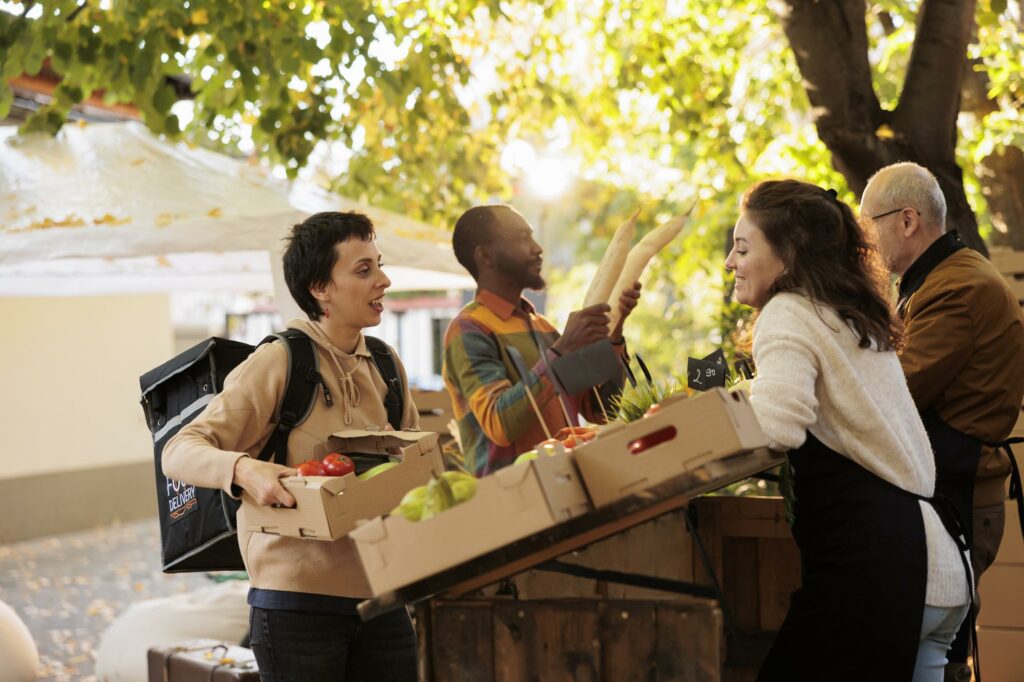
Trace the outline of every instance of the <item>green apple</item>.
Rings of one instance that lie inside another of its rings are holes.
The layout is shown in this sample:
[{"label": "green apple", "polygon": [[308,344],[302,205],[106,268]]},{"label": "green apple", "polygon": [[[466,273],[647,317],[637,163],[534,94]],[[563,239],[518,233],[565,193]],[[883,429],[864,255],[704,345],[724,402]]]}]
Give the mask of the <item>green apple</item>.
[{"label": "green apple", "polygon": [[530,450],[519,455],[515,460],[513,464],[516,465],[534,460],[539,456],[538,450]]},{"label": "green apple", "polygon": [[357,478],[364,480],[370,479],[394,467],[399,465],[399,462],[391,462],[389,461],[376,466],[362,473],[357,475]]}]

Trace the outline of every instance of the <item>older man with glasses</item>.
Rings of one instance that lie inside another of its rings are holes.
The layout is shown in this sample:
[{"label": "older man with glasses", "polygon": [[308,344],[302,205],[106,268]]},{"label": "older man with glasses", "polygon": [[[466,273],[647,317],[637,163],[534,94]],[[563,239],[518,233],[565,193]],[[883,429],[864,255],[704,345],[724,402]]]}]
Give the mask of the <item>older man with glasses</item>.
[{"label": "older man with glasses", "polygon": [[[868,181],[861,202],[861,218],[874,236],[882,259],[899,281],[898,313],[905,325],[905,346],[900,359],[913,397],[928,432],[936,458],[937,477],[936,490],[953,501],[965,523],[976,582],[993,561],[1002,538],[1005,513],[1005,480],[1015,466],[1008,450],[995,447],[1008,437],[1019,416],[1024,393],[1024,313],[1004,279],[986,258],[964,245],[955,231],[945,231],[946,203],[936,178],[926,169],[914,163],[899,163],[882,169]],[[969,680],[967,640],[974,618],[968,618],[952,647],[945,680]]]}]

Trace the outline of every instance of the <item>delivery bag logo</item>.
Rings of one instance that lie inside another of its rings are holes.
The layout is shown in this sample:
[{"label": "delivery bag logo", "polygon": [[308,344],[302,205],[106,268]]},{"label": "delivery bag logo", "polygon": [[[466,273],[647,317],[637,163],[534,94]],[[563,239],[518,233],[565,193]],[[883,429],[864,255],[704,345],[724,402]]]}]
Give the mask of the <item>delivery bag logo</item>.
[{"label": "delivery bag logo", "polygon": [[171,523],[181,519],[190,513],[198,509],[198,501],[195,486],[166,477],[167,512]]}]

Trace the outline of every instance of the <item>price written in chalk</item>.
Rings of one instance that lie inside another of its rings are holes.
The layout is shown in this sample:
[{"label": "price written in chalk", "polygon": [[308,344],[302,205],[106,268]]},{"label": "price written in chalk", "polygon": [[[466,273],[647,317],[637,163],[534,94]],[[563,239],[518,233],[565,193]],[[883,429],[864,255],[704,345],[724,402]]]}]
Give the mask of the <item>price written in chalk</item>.
[{"label": "price written in chalk", "polygon": [[701,391],[716,387],[724,387],[726,383],[726,367],[720,364],[690,357],[687,364],[688,386],[693,389]]}]

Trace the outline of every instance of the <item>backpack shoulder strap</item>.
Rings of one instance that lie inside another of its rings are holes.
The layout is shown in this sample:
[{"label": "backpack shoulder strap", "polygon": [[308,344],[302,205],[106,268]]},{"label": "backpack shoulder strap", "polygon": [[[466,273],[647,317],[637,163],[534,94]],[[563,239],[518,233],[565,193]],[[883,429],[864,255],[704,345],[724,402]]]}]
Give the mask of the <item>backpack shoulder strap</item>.
[{"label": "backpack shoulder strap", "polygon": [[307,418],[315,403],[317,387],[321,386],[328,405],[332,403],[330,394],[325,385],[319,372],[319,361],[313,341],[303,332],[293,329],[288,329],[266,337],[259,345],[278,340],[283,340],[289,359],[289,365],[284,395],[278,410],[278,418],[275,430],[259,455],[260,460],[270,461],[272,455],[274,462],[285,466],[287,459],[287,441],[291,430]]},{"label": "backpack shoulder strap", "polygon": [[404,387],[402,386],[395,360],[388,346],[380,339],[372,336],[364,335],[367,347],[370,351],[373,360],[384,381],[388,388],[388,393],[385,399],[385,405],[387,410],[388,420],[392,427],[399,431],[402,427],[402,416],[404,412]]}]

